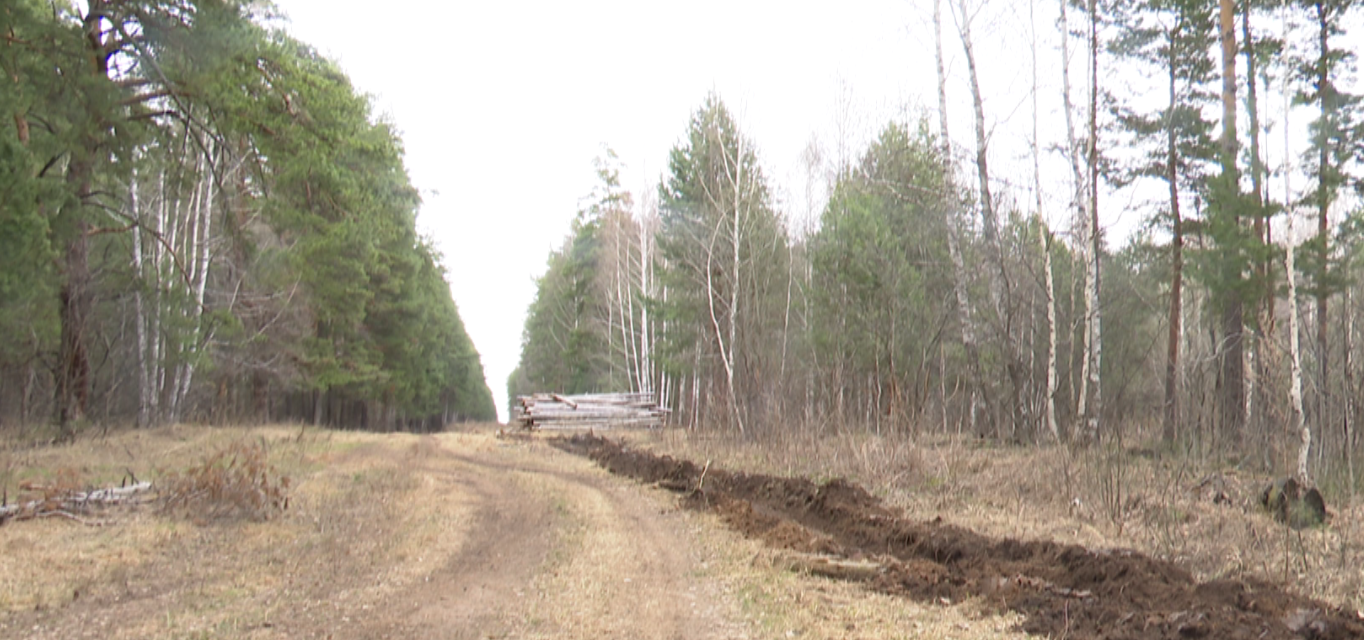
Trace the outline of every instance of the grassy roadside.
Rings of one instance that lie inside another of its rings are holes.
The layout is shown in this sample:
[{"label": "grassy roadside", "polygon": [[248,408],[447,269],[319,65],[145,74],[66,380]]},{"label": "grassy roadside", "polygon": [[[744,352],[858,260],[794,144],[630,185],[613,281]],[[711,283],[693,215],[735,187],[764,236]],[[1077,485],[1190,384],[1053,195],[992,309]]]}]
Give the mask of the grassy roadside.
[{"label": "grassy roadside", "polygon": [[[18,522],[0,528],[0,633],[33,637],[239,637],[314,636],[347,623],[385,595],[431,571],[460,544],[459,493],[414,473],[412,461],[424,455],[422,437],[322,431],[295,427],[209,428],[175,426],[151,430],[117,432],[64,446],[24,447],[9,442],[0,455],[1,479],[14,499],[17,487],[24,482],[46,483],[60,475],[79,477],[81,485],[114,485],[130,471],[141,479],[158,480],[166,471],[185,469],[234,442],[263,443],[271,466],[292,480],[289,509],[263,522],[242,518],[205,522],[192,513],[163,514],[152,505],[113,509],[95,517],[113,524],[89,528],[60,518]],[[411,509],[412,504],[430,504],[431,508]]]},{"label": "grassy roadside", "polygon": [[713,514],[689,514],[694,520],[692,528],[707,558],[698,571],[718,581],[726,593],[738,599],[739,609],[757,638],[776,640],[790,638],[849,638],[875,640],[898,638],[949,638],[968,640],[1027,638],[1026,634],[1012,629],[1020,623],[1018,615],[1001,616],[983,611],[976,601],[925,606],[912,601],[869,591],[860,585],[791,571],[784,568],[780,555],[758,541],[746,539],[730,530]]},{"label": "grassy roadside", "polygon": [[630,432],[628,438],[653,450],[702,463],[708,460],[730,469],[816,479],[843,477],[855,481],[916,519],[942,518],[996,538],[1048,539],[1095,548],[1128,548],[1185,565],[1199,580],[1255,578],[1282,585],[1307,596],[1364,611],[1364,503],[1330,505],[1335,517],[1326,527],[1293,532],[1260,513],[1256,497],[1266,478],[1228,468],[1206,467],[1179,458],[1162,460],[1141,451],[1103,450],[1073,454],[1060,447],[1009,447],[956,438],[912,439],[859,433],[822,436],[792,436],[776,442],[752,443],[725,436],[677,430]]}]

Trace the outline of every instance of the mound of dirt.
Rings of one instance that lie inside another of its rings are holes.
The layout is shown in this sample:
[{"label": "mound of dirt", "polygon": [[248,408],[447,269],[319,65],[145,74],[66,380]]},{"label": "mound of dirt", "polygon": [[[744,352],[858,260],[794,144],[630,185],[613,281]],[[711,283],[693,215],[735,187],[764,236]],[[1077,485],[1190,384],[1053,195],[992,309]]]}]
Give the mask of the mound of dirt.
[{"label": "mound of dirt", "polygon": [[1029,633],[1072,638],[1114,638],[1344,639],[1364,637],[1364,623],[1354,614],[1258,581],[1219,581],[1200,583],[1178,565],[1126,550],[1094,550],[1047,541],[993,539],[936,519],[922,523],[884,505],[861,487],[837,479],[821,485],[804,479],[737,473],[654,454],[589,434],[554,440],[555,447],[589,457],[612,472],[684,493],[688,507],[715,510],[730,527],[777,548],[858,558],[880,558],[883,570],[867,581],[870,588],[927,602],[980,597],[998,609],[1015,611],[1026,617],[1022,628]]}]

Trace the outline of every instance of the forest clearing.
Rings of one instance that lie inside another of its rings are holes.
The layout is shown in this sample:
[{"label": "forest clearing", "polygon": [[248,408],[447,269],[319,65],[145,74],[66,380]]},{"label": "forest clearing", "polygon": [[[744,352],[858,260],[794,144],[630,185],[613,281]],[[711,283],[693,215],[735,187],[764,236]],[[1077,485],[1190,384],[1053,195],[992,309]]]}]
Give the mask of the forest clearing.
[{"label": "forest clearing", "polygon": [[[626,446],[595,437],[512,433],[483,424],[441,434],[372,434],[297,427],[217,428],[180,426],[116,432],[54,447],[5,442],[3,480],[12,501],[19,488],[77,474],[86,483],[115,482],[131,470],[156,486],[175,471],[243,441],[268,450],[269,474],[290,478],[288,507],[263,516],[235,513],[210,517],[206,506],[166,509],[161,499],[89,513],[88,525],[60,517],[10,522],[0,529],[0,636],[33,638],[402,637],[891,638],[895,637],[1002,638],[1034,633],[1059,637],[1355,637],[1364,632],[1360,537],[1364,508],[1340,506],[1327,526],[1297,531],[1275,522],[1252,504],[1260,480],[1230,472],[1211,476],[1124,452],[1120,461],[1080,457],[1061,465],[1062,451],[1001,448],[969,440],[917,444],[849,435],[775,448],[676,430],[624,431]],[[1122,495],[1107,512],[1101,475],[1114,474]]]},{"label": "forest clearing", "polygon": [[[733,16],[735,47],[712,47],[714,7],[635,14],[584,0],[530,13],[570,40],[557,48],[517,17],[421,20],[448,7],[394,5],[363,13],[365,25],[336,53],[301,39],[272,0],[4,0],[0,31],[0,267],[0,637],[690,637],[1364,638],[1364,479],[1359,421],[1364,401],[1364,90],[1357,64],[1364,5],[1352,0],[1086,0],[971,0],[859,3],[820,15],[785,6]],[[351,79],[342,52],[423,89],[394,106]],[[839,76],[838,94],[754,100],[745,88],[808,83],[817,68]],[[860,79],[894,87],[892,104],[861,114],[842,70],[872,70]],[[833,122],[769,128],[779,117],[828,99]],[[779,55],[760,38],[776,34],[837,64]],[[471,41],[481,34],[497,45],[419,56],[409,46]],[[613,122],[648,116],[648,127],[599,129],[579,106]],[[709,63],[740,75],[680,80],[723,48]],[[406,127],[410,108],[438,110],[432,128]],[[540,201],[568,173],[576,193]],[[436,77],[413,61],[456,61]],[[621,157],[605,141],[650,147]]]}]

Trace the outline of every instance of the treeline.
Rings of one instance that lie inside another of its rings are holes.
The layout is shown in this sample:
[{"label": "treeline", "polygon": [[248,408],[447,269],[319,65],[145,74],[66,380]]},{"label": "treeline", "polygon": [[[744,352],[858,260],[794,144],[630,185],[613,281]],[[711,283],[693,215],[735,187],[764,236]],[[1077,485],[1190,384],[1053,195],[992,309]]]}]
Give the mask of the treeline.
[{"label": "treeline", "polygon": [[433,429],[458,419],[493,419],[495,412],[478,355],[465,331],[436,251],[414,228],[420,198],[405,172],[400,139],[334,64],[278,29],[268,4],[230,0],[92,0],[83,11],[39,0],[13,0],[0,8],[0,66],[4,72],[0,133],[0,422],[56,422],[68,436],[88,423],[289,420],[368,429]]},{"label": "treeline", "polygon": [[[936,1],[938,122],[888,122],[858,158],[828,164],[814,145],[806,155],[812,180],[823,180],[829,196],[812,228],[794,228],[774,198],[753,147],[717,96],[696,110],[655,194],[637,200],[620,187],[610,157],[601,164],[602,186],[550,262],[526,321],[520,367],[508,382],[510,395],[532,391],[656,391],[674,411],[674,422],[730,429],[757,437],[795,428],[965,432],[1010,441],[1148,442],[1268,468],[1288,468],[1353,486],[1360,397],[1357,314],[1364,139],[1348,28],[1361,14],[1350,1],[1267,3],[1202,0],[1052,3],[1060,52],[1033,48],[1031,154],[1000,179],[993,175],[983,89],[972,40],[973,2],[948,0],[949,21]],[[950,138],[944,48],[956,42],[966,59],[974,128],[966,145]],[[1065,137],[1050,149],[1039,139],[1038,68],[1058,75]],[[1120,248],[1105,241],[1104,229],[1132,201],[1147,220]],[[1045,154],[1065,159],[1065,175],[1042,175]],[[1066,202],[1048,204],[1044,182],[1067,193]]]}]

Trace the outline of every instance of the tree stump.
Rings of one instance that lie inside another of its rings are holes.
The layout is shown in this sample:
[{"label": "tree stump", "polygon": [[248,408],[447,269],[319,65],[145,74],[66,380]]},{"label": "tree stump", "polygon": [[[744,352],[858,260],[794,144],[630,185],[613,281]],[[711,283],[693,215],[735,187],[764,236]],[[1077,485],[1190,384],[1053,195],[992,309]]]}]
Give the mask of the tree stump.
[{"label": "tree stump", "polygon": [[1327,510],[1321,494],[1315,487],[1303,489],[1294,478],[1286,477],[1275,480],[1263,488],[1260,494],[1260,504],[1277,521],[1286,523],[1295,530],[1321,525],[1327,521]]}]

